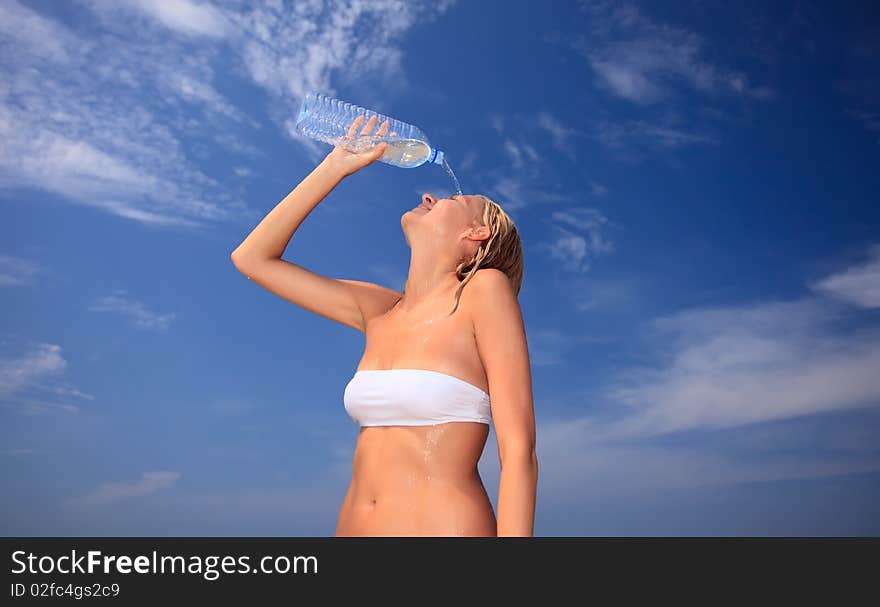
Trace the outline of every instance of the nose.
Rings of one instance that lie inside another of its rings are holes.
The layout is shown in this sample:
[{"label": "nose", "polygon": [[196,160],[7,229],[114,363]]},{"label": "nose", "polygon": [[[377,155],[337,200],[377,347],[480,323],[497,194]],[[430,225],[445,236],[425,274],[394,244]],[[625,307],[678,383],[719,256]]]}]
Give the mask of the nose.
[{"label": "nose", "polygon": [[423,203],[431,207],[436,203],[436,198],[431,195],[427,193],[423,194],[422,199]]}]

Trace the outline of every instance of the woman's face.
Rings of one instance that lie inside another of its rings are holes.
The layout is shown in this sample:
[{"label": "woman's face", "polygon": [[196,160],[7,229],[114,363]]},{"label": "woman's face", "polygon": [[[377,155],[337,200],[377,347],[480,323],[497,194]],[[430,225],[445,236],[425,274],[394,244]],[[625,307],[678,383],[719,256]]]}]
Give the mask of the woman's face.
[{"label": "woman's face", "polygon": [[421,203],[404,215],[408,224],[411,220],[417,226],[428,227],[436,236],[445,236],[456,237],[464,231],[479,224],[479,218],[482,212],[482,201],[478,196],[462,195],[455,195],[445,198],[437,198],[426,192],[422,197]]}]

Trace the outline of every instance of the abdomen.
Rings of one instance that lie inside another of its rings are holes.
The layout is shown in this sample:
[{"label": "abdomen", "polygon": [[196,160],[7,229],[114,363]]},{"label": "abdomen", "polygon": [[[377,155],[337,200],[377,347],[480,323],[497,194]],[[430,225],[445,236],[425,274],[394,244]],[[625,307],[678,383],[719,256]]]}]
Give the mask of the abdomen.
[{"label": "abdomen", "polygon": [[338,518],[336,535],[420,535],[464,535],[495,536],[496,522],[491,503],[478,473],[477,464],[488,434],[488,425],[464,421],[430,426],[362,427],[354,457],[351,482]]}]

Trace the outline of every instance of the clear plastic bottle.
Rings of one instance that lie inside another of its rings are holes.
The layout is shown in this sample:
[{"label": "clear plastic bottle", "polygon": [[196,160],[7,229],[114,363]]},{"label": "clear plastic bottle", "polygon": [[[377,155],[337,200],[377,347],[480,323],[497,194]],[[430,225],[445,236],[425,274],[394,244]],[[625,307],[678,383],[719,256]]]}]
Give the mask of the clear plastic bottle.
[{"label": "clear plastic bottle", "polygon": [[[383,141],[388,143],[383,155],[378,160],[394,166],[405,168],[414,168],[426,163],[433,163],[446,167],[444,152],[431,146],[426,136],[419,128],[371,110],[312,91],[306,94],[302,102],[295,127],[298,132],[308,137],[332,145],[341,145],[352,152],[361,152]],[[364,122],[377,115],[376,130],[387,119],[389,123],[388,133],[397,133],[393,136],[387,135],[383,137],[372,135],[364,137],[358,136],[350,140],[345,139],[351,124],[360,114],[365,116]]]}]

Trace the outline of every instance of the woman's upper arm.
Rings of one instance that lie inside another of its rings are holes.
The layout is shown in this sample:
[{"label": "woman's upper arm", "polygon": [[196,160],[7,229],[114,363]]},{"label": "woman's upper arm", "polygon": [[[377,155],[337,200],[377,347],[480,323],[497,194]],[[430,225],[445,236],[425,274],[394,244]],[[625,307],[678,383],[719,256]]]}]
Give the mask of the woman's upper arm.
[{"label": "woman's upper arm", "polygon": [[387,311],[402,296],[398,291],[365,281],[332,278],[311,271],[301,266],[282,259],[270,259],[251,263],[239,262],[235,264],[237,269],[251,280],[269,291],[294,304],[329,319],[364,332],[367,322],[372,318]]},{"label": "woman's upper arm", "polygon": [[480,357],[486,372],[489,386],[493,421],[495,427],[499,453],[502,459],[506,448],[521,449],[535,449],[535,423],[530,364],[523,317],[516,295],[507,277],[503,272],[493,269],[481,269],[471,280],[466,288],[474,287],[471,299],[474,334]]}]

